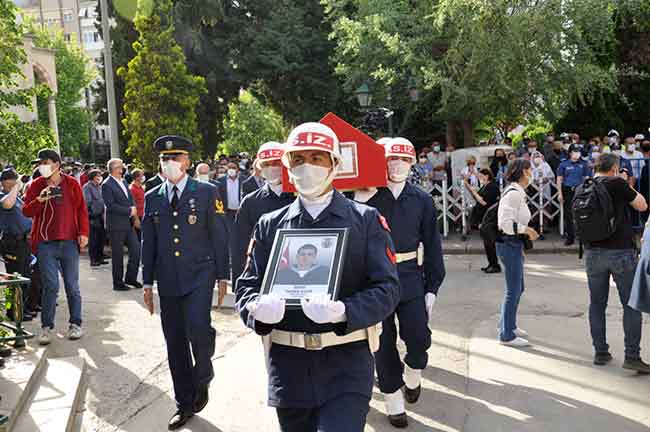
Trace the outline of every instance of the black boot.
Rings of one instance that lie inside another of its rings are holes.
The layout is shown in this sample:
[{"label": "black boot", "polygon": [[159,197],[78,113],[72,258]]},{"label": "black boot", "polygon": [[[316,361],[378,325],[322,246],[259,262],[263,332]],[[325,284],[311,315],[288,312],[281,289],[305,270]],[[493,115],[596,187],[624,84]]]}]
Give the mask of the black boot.
[{"label": "black boot", "polygon": [[194,413],[180,409],[172,416],[172,417],[169,421],[168,426],[168,430],[175,430],[180,428],[186,424],[190,418],[194,417]]},{"label": "black boot", "polygon": [[637,371],[638,374],[643,375],[650,375],[650,366],[641,360],[640,358],[636,359],[626,358],[623,364],[624,369]]},{"label": "black boot", "polygon": [[391,425],[397,428],[404,428],[408,427],[408,419],[406,413],[400,413],[402,414],[392,415],[388,415],[388,418]]}]

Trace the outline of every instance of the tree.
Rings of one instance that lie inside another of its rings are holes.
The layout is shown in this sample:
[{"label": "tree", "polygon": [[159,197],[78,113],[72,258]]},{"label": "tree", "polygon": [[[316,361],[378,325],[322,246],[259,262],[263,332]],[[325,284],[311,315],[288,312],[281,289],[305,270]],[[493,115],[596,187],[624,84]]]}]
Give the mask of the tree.
[{"label": "tree", "polygon": [[[60,146],[62,154],[80,159],[82,150],[89,144],[89,130],[92,124],[92,115],[89,108],[79,104],[83,101],[84,92],[96,76],[96,71],[92,62],[76,42],[66,42],[61,31],[52,34],[49,30],[33,24],[29,28],[33,36],[34,44],[39,47],[55,50],[55,58],[58,92],[56,96],[56,104]],[[43,124],[47,124],[47,97],[39,97],[39,119]]]},{"label": "tree", "polygon": [[219,150],[228,155],[246,151],[250,154],[255,154],[261,144],[270,141],[284,142],[288,134],[289,130],[281,116],[271,108],[265,106],[257,99],[248,92],[243,92],[238,100],[230,103],[228,109],[228,114],[223,122],[224,142],[219,146]]},{"label": "tree", "polygon": [[440,90],[440,107],[433,117],[447,121],[447,141],[455,141],[457,130],[462,129],[465,145],[472,145],[475,125],[488,116],[507,122],[518,117],[556,119],[570,106],[591,98],[598,89],[615,87],[615,70],[598,65],[598,54],[593,47],[602,46],[612,38],[611,11],[606,3],[599,0],[550,0],[542,2],[460,0],[439,2],[433,0],[414,2],[407,0],[324,0],[327,15],[333,22],[333,36],[337,41],[337,70],[345,79],[347,88],[352,90],[369,77],[380,87],[390,89],[378,94],[383,100],[393,87],[403,86],[412,75],[422,80],[425,90]]},{"label": "tree", "polygon": [[29,171],[30,163],[37,151],[42,148],[54,146],[54,138],[51,130],[37,122],[29,123],[22,122],[17,115],[9,111],[9,107],[22,107],[33,111],[32,99],[40,88],[17,89],[20,79],[24,78],[21,67],[27,60],[23,47],[24,27],[16,22],[16,9],[10,1],[0,0],[0,34],[4,35],[0,39],[0,153],[2,160],[11,164],[23,172]]},{"label": "tree", "polygon": [[125,133],[129,138],[127,153],[146,168],[152,170],[157,166],[157,155],[153,147],[154,140],[159,136],[167,134],[182,135],[192,140],[197,154],[201,154],[201,138],[197,125],[197,110],[201,94],[205,93],[205,79],[189,74],[185,61],[185,56],[174,38],[174,27],[171,0],[158,0],[152,14],[144,14],[139,10],[134,23],[140,36],[133,46],[136,56],[128,63],[128,67],[118,69],[118,74],[125,82],[124,108],[125,118],[123,122]]}]

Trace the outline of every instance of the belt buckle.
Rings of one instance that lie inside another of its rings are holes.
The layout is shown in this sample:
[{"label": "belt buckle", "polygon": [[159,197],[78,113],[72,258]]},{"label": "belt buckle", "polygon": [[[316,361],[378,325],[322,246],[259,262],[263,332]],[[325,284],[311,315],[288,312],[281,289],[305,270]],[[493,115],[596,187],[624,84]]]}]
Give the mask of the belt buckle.
[{"label": "belt buckle", "polygon": [[304,334],[304,341],[305,349],[310,351],[321,350],[322,348],[322,339],[320,334]]}]

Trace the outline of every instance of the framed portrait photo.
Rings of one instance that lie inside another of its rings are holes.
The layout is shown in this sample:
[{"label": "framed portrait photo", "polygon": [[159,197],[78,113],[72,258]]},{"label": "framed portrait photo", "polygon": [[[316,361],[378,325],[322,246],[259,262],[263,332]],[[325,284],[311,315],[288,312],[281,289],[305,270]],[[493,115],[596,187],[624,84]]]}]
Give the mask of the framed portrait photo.
[{"label": "framed portrait photo", "polygon": [[262,294],[273,294],[285,298],[288,309],[300,307],[301,299],[320,294],[328,294],[332,300],[337,300],[345,254],[347,249],[348,227],[338,229],[279,229],[274,240],[269,262],[267,266],[262,285]]}]

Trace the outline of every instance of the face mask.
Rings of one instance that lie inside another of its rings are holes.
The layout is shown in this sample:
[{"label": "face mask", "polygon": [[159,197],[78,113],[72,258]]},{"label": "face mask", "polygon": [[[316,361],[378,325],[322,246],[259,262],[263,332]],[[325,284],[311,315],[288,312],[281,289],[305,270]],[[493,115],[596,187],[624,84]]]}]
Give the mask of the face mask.
[{"label": "face mask", "polygon": [[227,171],[227,175],[230,177],[235,177],[237,175],[237,171],[234,169],[228,169]]},{"label": "face mask", "polygon": [[49,164],[45,164],[43,165],[39,165],[38,169],[42,177],[47,178],[48,178],[53,174],[53,170],[51,165]]},{"label": "face mask", "polygon": [[425,164],[427,161],[427,159],[425,158],[420,158],[419,161],[420,164]]},{"label": "face mask", "polygon": [[305,163],[289,170],[289,174],[290,182],[294,185],[301,196],[308,199],[313,199],[322,195],[332,182],[335,175],[335,170],[323,167]]},{"label": "face mask", "polygon": [[264,167],[261,171],[261,175],[269,184],[273,185],[277,185],[281,183],[282,179],[282,168],[278,166],[270,166],[268,167]]},{"label": "face mask", "polygon": [[621,148],[619,144],[615,143],[610,146],[610,147],[612,151],[620,151]]},{"label": "face mask", "polygon": [[141,176],[139,180],[140,183],[143,184],[146,182],[146,178],[145,176]]},{"label": "face mask", "polygon": [[401,183],[407,180],[410,171],[411,166],[408,162],[401,160],[392,160],[388,162],[388,172],[389,178],[392,182],[397,183]]},{"label": "face mask", "polygon": [[631,144],[627,145],[627,150],[629,153],[633,153],[636,149],[636,145],[634,144]]},{"label": "face mask", "polygon": [[208,182],[210,177],[209,178],[209,174],[199,174],[197,177],[198,180],[202,182]]},{"label": "face mask", "polygon": [[439,153],[440,151],[440,146],[435,146],[433,149],[433,150],[435,153]]},{"label": "face mask", "polygon": [[571,160],[576,161],[579,159],[581,154],[578,152],[572,152],[571,155]]},{"label": "face mask", "polygon": [[181,167],[181,163],[173,160],[168,160],[170,161],[165,161],[161,163],[162,172],[170,181],[175,181],[181,177],[182,173]]},{"label": "face mask", "polygon": [[528,148],[528,152],[532,154],[533,153],[538,150],[536,149],[538,148],[530,147]]}]

